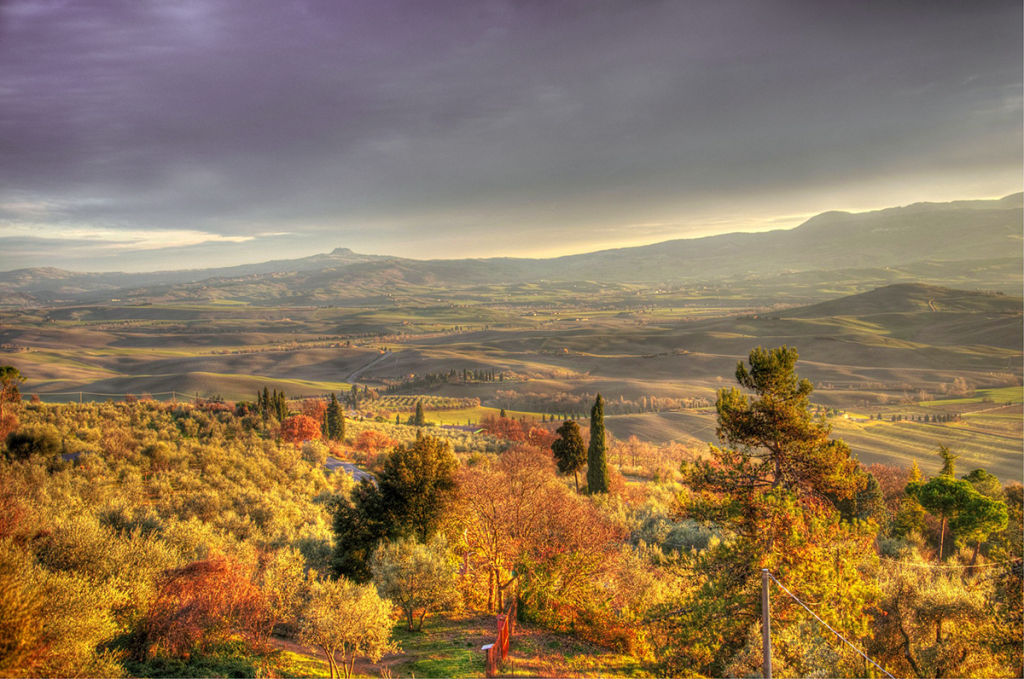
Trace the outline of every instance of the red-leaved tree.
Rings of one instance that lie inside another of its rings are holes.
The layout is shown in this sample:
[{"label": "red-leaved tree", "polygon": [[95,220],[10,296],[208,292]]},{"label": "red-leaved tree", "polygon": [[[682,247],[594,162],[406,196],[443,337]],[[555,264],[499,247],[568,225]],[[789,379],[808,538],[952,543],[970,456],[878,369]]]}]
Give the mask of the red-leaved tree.
[{"label": "red-leaved tree", "polygon": [[318,421],[306,415],[299,414],[285,419],[281,424],[281,436],[284,441],[291,443],[300,443],[304,441],[321,438],[321,427]]}]

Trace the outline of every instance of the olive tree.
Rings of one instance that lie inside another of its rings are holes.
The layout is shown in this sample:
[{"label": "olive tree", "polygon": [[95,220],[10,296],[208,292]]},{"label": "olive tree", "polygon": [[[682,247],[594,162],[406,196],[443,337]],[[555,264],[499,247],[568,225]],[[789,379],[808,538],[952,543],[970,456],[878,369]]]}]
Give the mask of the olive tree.
[{"label": "olive tree", "polygon": [[425,545],[410,538],[380,545],[371,560],[373,579],[381,595],[395,602],[405,615],[409,631],[421,631],[424,620],[430,611],[452,607],[457,601],[457,591],[451,555],[444,537],[438,536]]},{"label": "olive tree", "polygon": [[[356,658],[365,657],[376,663],[385,653],[397,651],[399,647],[391,640],[392,618],[392,604],[381,597],[372,585],[359,585],[343,578],[336,580],[317,581],[313,584],[309,599],[299,619],[298,641],[322,649],[328,658],[331,679],[341,676],[351,678]],[[340,653],[342,660],[340,672],[335,653]]]}]

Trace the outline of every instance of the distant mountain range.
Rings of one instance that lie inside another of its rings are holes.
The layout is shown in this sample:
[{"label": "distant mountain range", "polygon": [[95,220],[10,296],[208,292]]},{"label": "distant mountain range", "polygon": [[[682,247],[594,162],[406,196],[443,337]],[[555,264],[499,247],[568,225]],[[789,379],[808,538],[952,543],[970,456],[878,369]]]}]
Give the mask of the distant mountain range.
[{"label": "distant mountain range", "polygon": [[429,260],[358,254],[344,248],[311,257],[221,268],[145,273],[81,273],[52,268],[37,268],[0,272],[0,305],[23,306],[149,299],[243,298],[263,302],[317,303],[379,295],[394,286],[459,286],[489,284],[514,284],[541,281],[599,281],[611,283],[660,283],[854,269],[909,267],[924,262],[943,262],[950,271],[976,267],[979,261],[999,260],[1005,263],[1021,259],[1024,241],[1024,194],[1017,193],[998,200],[919,204],[864,213],[826,212],[793,229],[754,233],[735,233],[546,259],[509,258]]}]

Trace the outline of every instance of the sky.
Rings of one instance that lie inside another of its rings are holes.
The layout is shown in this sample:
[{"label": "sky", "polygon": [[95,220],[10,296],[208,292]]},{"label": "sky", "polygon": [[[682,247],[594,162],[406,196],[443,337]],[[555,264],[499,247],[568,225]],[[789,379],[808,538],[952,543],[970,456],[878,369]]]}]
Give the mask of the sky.
[{"label": "sky", "polygon": [[556,255],[719,233],[791,227],[824,210],[861,211],[917,202],[1000,197],[1022,189],[1022,51],[1021,2],[951,2],[678,0],[0,0],[0,270],[45,266],[88,271],[140,271],[218,266],[304,256],[346,246],[358,252],[425,258]]}]

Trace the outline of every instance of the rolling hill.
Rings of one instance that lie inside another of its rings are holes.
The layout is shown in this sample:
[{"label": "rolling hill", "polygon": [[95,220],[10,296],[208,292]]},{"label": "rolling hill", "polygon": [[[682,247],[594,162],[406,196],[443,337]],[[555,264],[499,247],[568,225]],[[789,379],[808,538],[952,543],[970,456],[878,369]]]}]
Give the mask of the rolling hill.
[{"label": "rolling hill", "polygon": [[[368,304],[390,290],[528,283],[538,281],[600,281],[608,283],[659,283],[844,270],[870,269],[872,279],[885,278],[887,271],[899,268],[927,268],[927,264],[941,263],[941,276],[957,278],[983,268],[986,262],[1002,262],[1003,271],[1020,271],[1024,226],[1022,193],[998,200],[927,203],[856,214],[828,211],[795,228],[757,233],[735,233],[546,259],[516,259],[512,258],[425,260],[358,254],[344,248],[305,258],[214,269],[144,273],[77,273],[48,268],[0,272],[0,304],[17,307],[153,299],[169,300],[243,300],[253,303],[323,304],[328,303]],[[1014,285],[1020,275],[1004,284]]]}]

